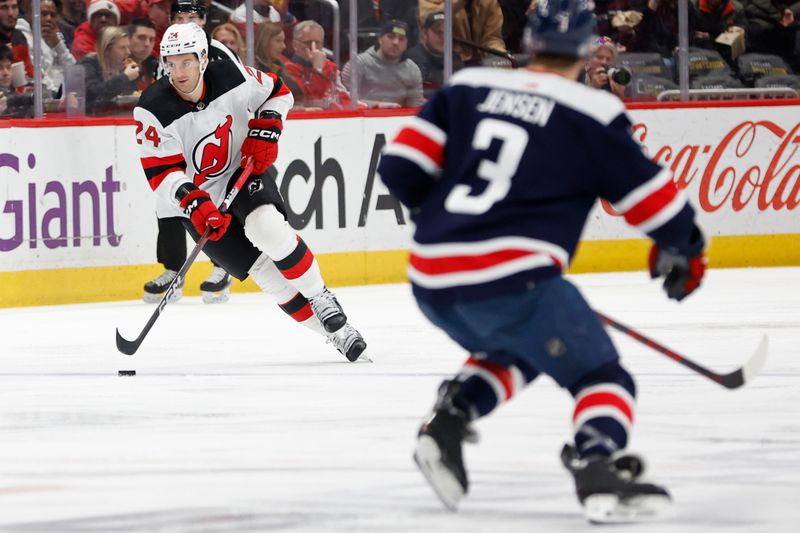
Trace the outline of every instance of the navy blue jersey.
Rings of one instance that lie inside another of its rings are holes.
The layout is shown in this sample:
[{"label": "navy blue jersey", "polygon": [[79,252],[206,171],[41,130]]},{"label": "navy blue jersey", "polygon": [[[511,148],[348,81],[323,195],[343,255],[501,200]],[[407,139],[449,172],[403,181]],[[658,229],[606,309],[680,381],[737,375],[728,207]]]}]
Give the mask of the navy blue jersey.
[{"label": "navy blue jersey", "polygon": [[447,87],[435,95],[399,133],[384,151],[377,172],[390,191],[409,208],[416,227],[408,272],[418,298],[479,299],[523,289],[543,278],[562,274],[570,263],[588,215],[598,198],[607,199],[626,221],[646,233],[660,245],[686,249],[694,226],[694,211],[674,182],[669,171],[648,159],[631,136],[631,124],[623,104],[617,98],[550,73],[475,68],[458,72]]}]

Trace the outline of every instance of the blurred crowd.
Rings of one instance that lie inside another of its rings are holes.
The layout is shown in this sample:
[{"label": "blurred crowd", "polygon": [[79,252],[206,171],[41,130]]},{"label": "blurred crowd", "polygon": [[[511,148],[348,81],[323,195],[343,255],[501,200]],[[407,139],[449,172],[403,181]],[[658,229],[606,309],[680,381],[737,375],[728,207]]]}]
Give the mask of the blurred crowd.
[{"label": "blurred crowd", "polygon": [[[295,95],[296,111],[349,109],[354,104],[352,85],[358,80],[357,108],[420,106],[444,81],[444,0],[357,0],[357,50],[349,51],[349,0],[336,0],[340,13],[338,28],[334,23],[332,0],[254,0],[254,67],[279,74]],[[132,108],[142,90],[159,77],[158,53],[161,36],[171,23],[193,20],[204,26],[209,35],[246,60],[246,14],[243,0],[41,0],[42,81],[46,111],[56,113],[75,108],[90,114],[121,113]],[[800,67],[800,3],[783,0],[689,0],[689,72],[693,88],[784,87],[800,89],[795,73]],[[677,87],[678,0],[594,0],[599,32],[598,48],[586,63],[585,84],[613,92],[622,98],[651,97],[659,91]],[[476,64],[511,68],[524,65],[524,29],[528,14],[538,0],[453,0],[453,71]],[[33,61],[32,0],[0,0],[0,117],[30,117],[32,105]]]}]

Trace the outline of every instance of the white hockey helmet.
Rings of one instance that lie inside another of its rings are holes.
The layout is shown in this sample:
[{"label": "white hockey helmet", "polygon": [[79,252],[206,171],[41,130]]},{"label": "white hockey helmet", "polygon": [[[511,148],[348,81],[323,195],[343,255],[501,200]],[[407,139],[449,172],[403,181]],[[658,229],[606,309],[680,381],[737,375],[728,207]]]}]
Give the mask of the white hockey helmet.
[{"label": "white hockey helmet", "polygon": [[169,72],[166,63],[165,58],[169,56],[190,53],[196,54],[197,57],[201,64],[201,71],[205,70],[205,66],[207,63],[209,46],[207,37],[203,29],[194,22],[183,24],[174,24],[168,27],[163,36],[160,45],[160,60],[165,71]]}]

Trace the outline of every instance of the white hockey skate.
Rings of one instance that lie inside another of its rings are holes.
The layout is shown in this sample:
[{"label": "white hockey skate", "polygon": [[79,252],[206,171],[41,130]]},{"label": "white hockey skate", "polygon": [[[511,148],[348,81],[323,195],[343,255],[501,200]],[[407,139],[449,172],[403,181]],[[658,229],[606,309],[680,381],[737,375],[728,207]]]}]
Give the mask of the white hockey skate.
[{"label": "white hockey skate", "polygon": [[313,312],[322,324],[327,333],[333,333],[344,327],[347,322],[347,318],[341,306],[333,293],[325,288],[318,294],[308,299]]},{"label": "white hockey skate", "polygon": [[565,445],[561,453],[562,462],[575,479],[577,496],[583,506],[586,517],[592,523],[626,523],[652,521],[667,518],[672,514],[671,498],[667,490],[657,485],[638,481],[644,472],[644,462],[636,455],[624,455],[614,458],[596,456],[580,459],[571,445]]},{"label": "white hockey skate", "polygon": [[355,328],[349,324],[346,324],[334,333],[329,333],[327,342],[330,343],[351,362],[355,361],[359,359],[370,362],[372,361],[364,352],[367,345],[363,338]]},{"label": "white hockey skate", "polygon": [[207,304],[224,303],[228,301],[230,296],[230,288],[232,284],[232,277],[222,267],[214,266],[211,273],[200,286],[203,302]]},{"label": "white hockey skate", "polygon": [[[165,292],[177,275],[177,271],[167,269],[161,274],[152,280],[147,282],[144,286],[144,301],[147,303],[159,303]],[[181,280],[172,293],[169,298],[169,302],[173,302],[179,300],[182,296],[183,280]]]}]

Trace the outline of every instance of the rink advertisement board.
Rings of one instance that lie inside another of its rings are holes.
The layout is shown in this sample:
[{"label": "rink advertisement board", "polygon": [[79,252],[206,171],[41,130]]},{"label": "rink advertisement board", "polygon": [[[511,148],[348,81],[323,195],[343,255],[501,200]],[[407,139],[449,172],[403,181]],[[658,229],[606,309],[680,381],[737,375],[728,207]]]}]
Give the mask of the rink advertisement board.
[{"label": "rink advertisement board", "polygon": [[[23,121],[0,125],[0,167],[0,306],[7,306],[139,298],[144,280],[161,270],[155,263],[156,216],[154,196],[147,184],[139,162],[134,126],[126,119],[102,119],[97,121],[52,123]],[[643,108],[632,109],[633,134],[650,156],[672,169],[679,185],[686,189],[712,244],[709,254],[714,266],[800,264],[800,153],[800,112],[795,105],[773,103],[746,106]],[[297,115],[285,125],[278,161],[271,171],[285,199],[291,225],[299,231],[318,256],[330,285],[403,281],[410,230],[408,214],[387,191],[374,171],[382,148],[408,117],[406,113],[356,114],[339,118]],[[599,203],[590,217],[573,271],[641,269],[648,244],[605,204]],[[203,262],[190,275],[185,292],[191,295],[209,267]],[[254,289],[248,282],[241,290]]]}]

